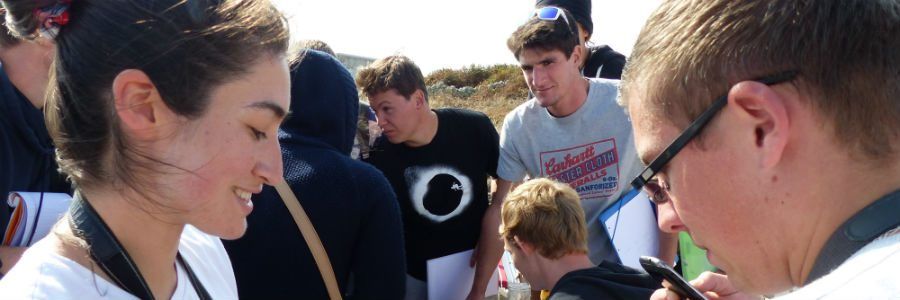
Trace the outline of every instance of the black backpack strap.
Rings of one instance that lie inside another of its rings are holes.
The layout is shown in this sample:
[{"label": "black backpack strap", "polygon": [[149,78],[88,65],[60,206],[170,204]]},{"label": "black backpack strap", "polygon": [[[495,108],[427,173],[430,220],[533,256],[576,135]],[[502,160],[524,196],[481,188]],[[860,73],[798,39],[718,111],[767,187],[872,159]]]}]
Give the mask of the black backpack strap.
[{"label": "black backpack strap", "polygon": [[84,200],[80,193],[76,193],[70,208],[70,225],[74,233],[86,241],[89,246],[89,250],[91,257],[99,266],[119,287],[141,299],[154,299],[151,290],[133,260],[105,223],[88,202]]},{"label": "black backpack strap", "polygon": [[197,294],[200,300],[207,300],[212,299],[208,292],[204,287],[195,274],[190,266],[180,253],[177,253],[177,260],[181,263],[187,274],[189,279]]},{"label": "black backpack strap", "polygon": [[[120,243],[107,225],[93,208],[83,197],[80,193],[76,193],[70,208],[70,225],[74,233],[87,242],[91,257],[114,283],[127,292],[141,299],[154,299],[152,292],[134,261]],[[184,268],[191,283],[200,299],[212,299],[183,257],[178,252],[177,259]]]},{"label": "black backpack strap", "polygon": [[884,233],[900,226],[900,189],[883,197],[859,211],[834,232],[820,252],[805,283],[811,282],[829,273],[839,266],[855,253]]}]

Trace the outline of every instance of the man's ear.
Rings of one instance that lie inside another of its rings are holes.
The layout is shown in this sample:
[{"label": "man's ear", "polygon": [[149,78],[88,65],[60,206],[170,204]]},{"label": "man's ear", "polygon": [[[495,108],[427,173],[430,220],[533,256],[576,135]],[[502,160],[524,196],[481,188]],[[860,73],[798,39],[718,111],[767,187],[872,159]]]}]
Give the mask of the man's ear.
[{"label": "man's ear", "polygon": [[533,245],[519,238],[517,235],[513,237],[515,244],[516,242],[516,246],[520,248],[524,254],[530,255],[534,253],[535,250]]},{"label": "man's ear", "polygon": [[753,128],[754,147],[760,152],[759,161],[762,168],[771,168],[778,164],[781,159],[790,137],[790,121],[788,99],[775,91],[772,86],[753,81],[744,81],[733,86],[729,93],[728,106],[734,108],[740,119]]},{"label": "man's ear", "polygon": [[134,138],[141,140],[150,140],[160,137],[162,133],[159,125],[168,123],[176,116],[162,100],[153,82],[143,71],[135,69],[128,69],[119,73],[113,81],[113,92],[116,114],[119,118],[122,130]]},{"label": "man's ear", "polygon": [[420,89],[416,89],[411,96],[411,100],[414,101],[417,109],[423,108],[427,108],[427,101],[426,101],[424,92]]},{"label": "man's ear", "polygon": [[583,47],[580,45],[576,45],[569,59],[570,60],[575,63],[576,66],[580,66],[584,52],[583,52],[585,47]]}]

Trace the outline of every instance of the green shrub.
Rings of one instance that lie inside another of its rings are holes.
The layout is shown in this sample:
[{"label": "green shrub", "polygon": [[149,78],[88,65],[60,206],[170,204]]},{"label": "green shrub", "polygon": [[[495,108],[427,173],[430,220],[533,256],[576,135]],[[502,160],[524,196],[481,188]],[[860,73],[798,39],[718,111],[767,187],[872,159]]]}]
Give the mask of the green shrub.
[{"label": "green shrub", "polygon": [[491,75],[486,79],[484,83],[490,84],[503,81],[508,82],[518,79],[522,81],[523,77],[521,70],[518,66],[512,65],[496,65],[490,67],[489,71]]}]

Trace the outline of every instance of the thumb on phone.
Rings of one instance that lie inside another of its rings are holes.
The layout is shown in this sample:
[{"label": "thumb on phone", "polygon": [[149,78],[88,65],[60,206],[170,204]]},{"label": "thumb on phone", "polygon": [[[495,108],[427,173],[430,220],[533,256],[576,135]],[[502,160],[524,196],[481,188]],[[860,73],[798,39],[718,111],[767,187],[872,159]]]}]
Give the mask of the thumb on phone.
[{"label": "thumb on phone", "polygon": [[678,294],[673,291],[668,289],[669,288],[663,288],[657,290],[651,295],[650,300],[680,300],[681,298]]},{"label": "thumb on phone", "polygon": [[708,298],[713,299],[744,300],[754,300],[761,299],[761,297],[740,292],[740,291],[735,288],[726,275],[724,275],[707,271],[699,275],[697,279],[691,281],[690,284],[697,288],[700,291],[708,296],[713,296]]}]

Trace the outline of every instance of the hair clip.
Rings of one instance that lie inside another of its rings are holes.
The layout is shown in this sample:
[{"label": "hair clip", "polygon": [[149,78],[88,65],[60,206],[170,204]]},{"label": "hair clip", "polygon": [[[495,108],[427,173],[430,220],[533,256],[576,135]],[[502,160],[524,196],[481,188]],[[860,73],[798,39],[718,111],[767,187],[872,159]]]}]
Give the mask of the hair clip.
[{"label": "hair clip", "polygon": [[68,10],[72,1],[73,0],[58,0],[56,4],[49,6],[35,9],[34,15],[40,24],[40,34],[48,38],[55,38],[58,33],[60,28],[68,23],[70,19]]}]

